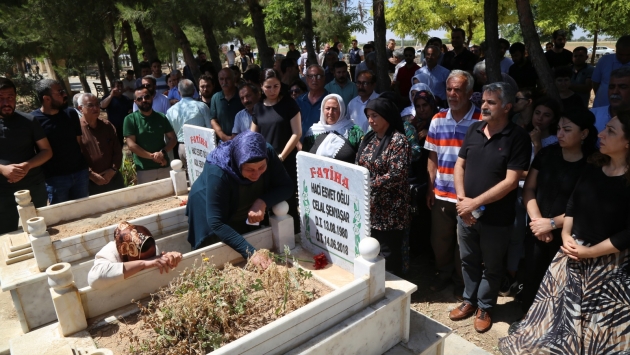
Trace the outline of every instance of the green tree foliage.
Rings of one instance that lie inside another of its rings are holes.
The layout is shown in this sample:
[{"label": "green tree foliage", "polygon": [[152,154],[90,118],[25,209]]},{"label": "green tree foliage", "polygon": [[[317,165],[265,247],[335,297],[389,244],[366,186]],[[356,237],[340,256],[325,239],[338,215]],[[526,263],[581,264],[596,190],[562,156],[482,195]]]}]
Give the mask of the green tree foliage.
[{"label": "green tree foliage", "polygon": [[[389,0],[385,16],[389,27],[396,35],[401,36],[409,35],[423,41],[429,38],[428,31],[443,29],[449,31],[455,28],[463,28],[466,32],[468,41],[480,42],[483,37],[484,12],[483,1],[473,0],[427,0],[423,1],[411,0]],[[516,22],[513,0],[499,0],[498,11],[500,24]]]}]

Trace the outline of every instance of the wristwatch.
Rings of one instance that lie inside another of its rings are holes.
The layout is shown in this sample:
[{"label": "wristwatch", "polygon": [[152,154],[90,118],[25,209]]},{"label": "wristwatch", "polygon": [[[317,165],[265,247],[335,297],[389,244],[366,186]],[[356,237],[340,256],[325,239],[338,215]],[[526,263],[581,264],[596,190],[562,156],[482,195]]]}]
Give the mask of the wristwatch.
[{"label": "wristwatch", "polygon": [[553,218],[550,218],[550,222],[552,229],[553,230],[557,229],[557,227]]}]

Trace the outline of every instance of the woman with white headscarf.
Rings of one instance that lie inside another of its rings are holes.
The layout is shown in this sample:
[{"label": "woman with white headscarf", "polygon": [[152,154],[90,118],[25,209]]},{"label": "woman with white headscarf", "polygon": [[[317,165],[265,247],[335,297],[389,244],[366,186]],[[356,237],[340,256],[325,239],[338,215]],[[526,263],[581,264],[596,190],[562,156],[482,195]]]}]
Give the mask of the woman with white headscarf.
[{"label": "woman with white headscarf", "polygon": [[401,117],[406,120],[409,116],[416,117],[415,105],[413,103],[414,99],[414,95],[418,92],[422,91],[426,91],[433,96],[432,91],[426,83],[413,83],[413,77],[412,80],[412,86],[409,92],[409,100],[412,104],[404,109],[401,113]]},{"label": "woman with white headscarf", "polygon": [[329,94],[322,100],[321,109],[320,120],[309,129],[305,136],[303,144],[303,150],[319,155],[325,156],[339,160],[354,163],[358,147],[364,134],[361,128],[346,116],[346,106],[342,97],[336,94]]}]

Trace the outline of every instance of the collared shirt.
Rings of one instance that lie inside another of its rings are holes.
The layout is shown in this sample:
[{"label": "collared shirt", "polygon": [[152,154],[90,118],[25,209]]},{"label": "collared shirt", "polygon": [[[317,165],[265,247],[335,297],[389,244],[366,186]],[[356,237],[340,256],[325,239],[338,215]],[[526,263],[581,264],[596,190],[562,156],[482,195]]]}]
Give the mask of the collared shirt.
[{"label": "collared shirt", "polygon": [[595,107],[591,108],[591,112],[594,114],[596,119],[595,126],[599,132],[603,131],[605,128],[607,123],[611,120],[610,107],[608,104],[607,106]]},{"label": "collared shirt", "polygon": [[619,61],[615,55],[604,55],[599,60],[592,75],[592,82],[600,84],[593,103],[593,107],[599,107],[609,105],[608,92],[608,85],[610,81],[611,72],[616,69],[626,66],[630,66],[630,61],[624,64]]},{"label": "collared shirt", "polygon": [[226,100],[223,90],[214,94],[211,100],[210,112],[211,118],[217,120],[224,134],[230,135],[232,131],[236,114],[244,108],[239,97],[238,92],[234,93],[230,100]]},{"label": "collared shirt", "polygon": [[178,142],[184,142],[183,124],[199,126],[202,127],[211,128],[210,120],[211,120],[210,110],[206,104],[195,100],[189,97],[185,97],[173,106],[167,111],[166,116],[170,122],[174,131],[176,132]]},{"label": "collared shirt", "polygon": [[[470,125],[457,156],[466,160],[464,175],[464,186],[466,197],[475,198],[489,190],[505,179],[507,175],[507,170],[528,170],[531,154],[532,145],[530,136],[524,129],[509,121],[501,132],[495,134],[488,138],[484,132],[486,122],[480,121]],[[485,206],[485,212],[479,219],[486,224],[497,226],[506,226],[514,223],[517,192],[515,188],[502,198]]]},{"label": "collared shirt", "polygon": [[369,124],[366,116],[364,111],[366,106],[369,101],[379,97],[379,93],[373,92],[367,100],[363,102],[360,96],[358,96],[351,100],[347,107],[347,113],[352,121],[363,130],[364,133],[367,133],[369,129]]},{"label": "collared shirt", "polygon": [[[587,79],[591,79],[595,68],[589,64],[586,64],[583,68],[577,69],[574,64],[571,68],[572,72],[571,83],[573,85],[580,85],[585,84]],[[582,98],[584,102],[588,105],[590,98],[590,90],[589,93],[576,93]]]},{"label": "collared shirt", "polygon": [[429,69],[428,66],[424,66],[417,70],[413,75],[424,74],[430,78],[429,83],[427,83],[434,95],[444,100],[446,99],[446,81],[449,75],[450,75],[450,71],[440,65],[436,65],[433,69]]},{"label": "collared shirt", "polygon": [[[159,93],[157,93],[153,98],[153,102],[152,107],[153,111],[160,112],[158,113],[166,114],[166,113],[170,107],[170,104],[166,96],[163,95]],[[134,101],[133,108],[133,112],[134,112],[138,111],[138,107],[136,103]]]},{"label": "collared shirt", "polygon": [[[149,116],[145,116],[140,112],[137,111],[130,114],[125,118],[123,126],[123,135],[126,137],[131,136],[135,136],[135,141],[138,146],[151,153],[160,151],[166,146],[165,139],[165,134],[174,131],[169,121],[164,114],[154,111]],[[158,169],[164,167],[150,159],[143,158],[133,153],[133,155],[137,170],[147,170]],[[167,156],[165,156],[167,167],[169,162]]]},{"label": "collared shirt", "polygon": [[354,83],[348,79],[345,86],[342,88],[336,80],[332,81],[325,86],[325,90],[326,90],[330,93],[340,95],[344,101],[346,105],[355,97],[358,95],[358,91],[355,83]]},{"label": "collared shirt", "polygon": [[95,128],[90,127],[84,116],[80,120],[82,133],[81,140],[81,146],[83,155],[86,160],[91,171],[95,173],[99,174],[109,169],[114,169],[116,172],[120,167],[122,160],[122,148],[118,140],[115,128],[110,122],[97,119]]},{"label": "collared shirt", "polygon": [[451,110],[443,111],[439,112],[432,118],[424,145],[425,150],[436,152],[437,156],[437,172],[434,183],[434,192],[437,199],[455,203],[457,202],[457,197],[454,182],[454,167],[458,157],[459,150],[462,145],[469,127],[475,122],[481,120],[481,112],[479,108],[472,104],[470,109],[462,119],[458,122],[452,117]]},{"label": "collared shirt", "polygon": [[236,114],[235,119],[234,125],[232,130],[232,134],[238,134],[250,130],[253,118],[251,114],[249,113],[247,109],[243,109]]},{"label": "collared shirt", "polygon": [[321,113],[321,105],[323,98],[329,94],[325,89],[323,93],[313,105],[308,98],[309,93],[308,92],[298,97],[296,101],[300,109],[301,116],[302,132],[302,138],[306,136],[306,134],[313,124],[319,122]]}]

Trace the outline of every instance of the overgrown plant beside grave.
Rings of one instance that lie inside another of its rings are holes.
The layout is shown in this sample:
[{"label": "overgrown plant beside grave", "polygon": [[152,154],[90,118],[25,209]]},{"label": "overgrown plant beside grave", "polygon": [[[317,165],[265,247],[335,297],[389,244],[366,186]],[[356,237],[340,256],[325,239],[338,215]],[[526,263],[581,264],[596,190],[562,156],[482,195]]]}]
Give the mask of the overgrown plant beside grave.
[{"label": "overgrown plant beside grave", "polygon": [[265,250],[255,252],[271,256],[275,261],[265,271],[261,271],[255,266],[248,262],[244,268],[236,267],[228,263],[220,270],[203,253],[200,265],[195,264],[191,269],[186,269],[166,287],[151,295],[151,301],[145,306],[136,301],[141,310],[140,319],[143,324],[142,336],[131,331],[121,332],[121,340],[130,341],[130,353],[146,355],[177,354],[206,354],[259,328],[307,304],[321,296],[321,292],[314,287],[309,290],[306,281],[312,277],[311,272],[300,268],[291,267],[289,263],[289,250],[279,257]]}]

